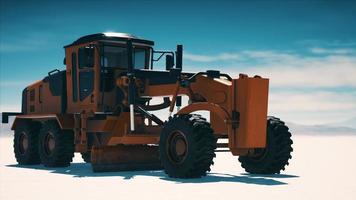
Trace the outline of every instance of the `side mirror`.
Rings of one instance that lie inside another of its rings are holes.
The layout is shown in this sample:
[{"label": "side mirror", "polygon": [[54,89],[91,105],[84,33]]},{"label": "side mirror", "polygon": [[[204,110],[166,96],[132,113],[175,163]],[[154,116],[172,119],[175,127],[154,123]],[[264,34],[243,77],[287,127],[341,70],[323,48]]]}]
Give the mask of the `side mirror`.
[{"label": "side mirror", "polygon": [[94,67],[94,51],[95,51],[94,47],[82,47],[84,48],[80,48],[78,53],[79,59],[78,57],[79,64],[79,68],[90,68]]},{"label": "side mirror", "polygon": [[174,57],[171,55],[166,55],[166,70],[168,71],[173,68],[174,64]]},{"label": "side mirror", "polygon": [[177,45],[176,56],[176,68],[178,69],[182,69],[182,63],[183,57],[182,59],[183,55],[183,45]]}]

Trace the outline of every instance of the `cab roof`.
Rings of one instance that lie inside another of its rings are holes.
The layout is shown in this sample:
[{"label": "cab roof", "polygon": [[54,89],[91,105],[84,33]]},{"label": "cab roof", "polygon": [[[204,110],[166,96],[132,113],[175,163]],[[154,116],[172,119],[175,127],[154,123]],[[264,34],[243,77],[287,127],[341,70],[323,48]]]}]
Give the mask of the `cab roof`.
[{"label": "cab roof", "polygon": [[144,44],[149,45],[154,45],[154,42],[149,40],[146,40],[130,34],[124,33],[111,32],[108,32],[104,33],[100,33],[92,34],[81,37],[72,43],[68,45],[64,46],[64,48],[66,48],[72,46],[86,43],[96,41],[102,40],[111,41],[125,41],[132,40],[132,42]]}]

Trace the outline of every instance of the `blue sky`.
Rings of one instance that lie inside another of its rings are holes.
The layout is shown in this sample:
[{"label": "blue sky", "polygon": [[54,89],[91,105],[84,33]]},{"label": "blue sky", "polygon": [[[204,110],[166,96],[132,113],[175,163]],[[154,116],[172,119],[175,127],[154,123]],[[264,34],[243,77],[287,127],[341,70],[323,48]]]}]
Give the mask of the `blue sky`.
[{"label": "blue sky", "polygon": [[281,117],[288,121],[306,124],[319,124],[343,121],[356,117],[356,1],[318,1],[314,0],[306,1],[264,1],[260,0],[244,1],[95,1],[18,1],[0,0],[0,107],[2,111],[19,109],[21,91],[25,85],[42,78],[49,71],[55,68],[65,68],[62,64],[64,53],[63,46],[83,35],[94,33],[113,31],[130,33],[156,41],[156,49],[174,49],[177,43],[184,44],[184,68],[190,71],[200,71],[208,69],[218,69],[236,76],[241,72],[260,75],[271,78],[270,113]]}]

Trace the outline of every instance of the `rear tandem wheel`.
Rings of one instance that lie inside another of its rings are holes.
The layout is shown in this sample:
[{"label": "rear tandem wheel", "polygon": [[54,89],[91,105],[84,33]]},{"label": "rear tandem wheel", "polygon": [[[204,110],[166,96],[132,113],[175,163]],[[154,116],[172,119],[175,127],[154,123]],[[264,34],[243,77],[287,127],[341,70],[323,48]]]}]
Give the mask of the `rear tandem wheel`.
[{"label": "rear tandem wheel", "polygon": [[18,164],[25,165],[30,165],[39,164],[41,163],[39,154],[38,149],[38,135],[39,127],[41,127],[36,125],[38,124],[30,123],[25,123],[18,126],[16,126],[14,136],[13,146],[14,150],[15,157],[18,163]]},{"label": "rear tandem wheel", "polygon": [[69,166],[71,162],[74,155],[74,135],[72,131],[65,130],[61,130],[57,122],[55,121],[45,121],[42,127],[39,138],[39,151],[42,162],[44,166],[49,167],[65,167]]}]

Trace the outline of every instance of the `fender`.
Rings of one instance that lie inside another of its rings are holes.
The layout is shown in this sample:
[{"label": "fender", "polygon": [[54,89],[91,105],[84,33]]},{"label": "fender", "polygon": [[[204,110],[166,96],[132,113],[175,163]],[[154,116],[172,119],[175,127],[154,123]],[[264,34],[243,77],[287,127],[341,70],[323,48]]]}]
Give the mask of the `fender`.
[{"label": "fender", "polygon": [[[198,103],[193,103],[181,109],[177,114],[188,114],[193,112],[202,110],[209,111],[210,111],[210,116],[212,117],[213,115],[218,117],[221,120],[212,120],[211,118],[211,124],[213,127],[215,131],[220,130],[219,133],[225,135],[230,131],[229,124],[231,124],[231,117],[229,113],[222,107],[217,104],[206,102],[196,102]],[[220,133],[220,131],[224,131],[222,132]]]},{"label": "fender", "polygon": [[181,109],[177,114],[188,114],[197,111],[202,110],[206,110],[214,113],[218,115],[221,119],[226,120],[232,119],[231,118],[227,111],[220,106],[216,104],[207,102],[196,102],[198,103],[193,103]]},{"label": "fender", "polygon": [[74,127],[74,116],[71,114],[35,114],[31,115],[22,115],[16,116],[16,117],[11,128],[11,130],[15,130],[16,127],[22,123],[27,122],[36,121],[41,122],[49,120],[56,120],[58,123],[61,129],[73,129]]}]

